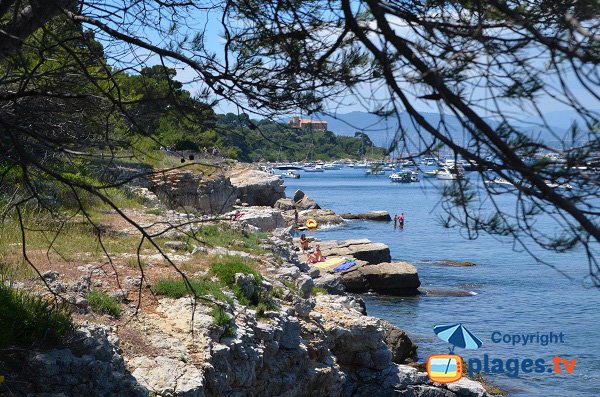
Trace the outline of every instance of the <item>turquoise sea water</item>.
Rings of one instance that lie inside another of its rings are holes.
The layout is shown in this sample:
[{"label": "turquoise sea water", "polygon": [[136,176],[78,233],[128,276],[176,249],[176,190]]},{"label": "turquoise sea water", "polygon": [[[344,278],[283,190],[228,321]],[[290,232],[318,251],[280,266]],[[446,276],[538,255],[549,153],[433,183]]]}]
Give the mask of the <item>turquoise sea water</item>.
[{"label": "turquoise sea water", "polygon": [[[490,370],[493,358],[503,360],[505,370],[508,359],[513,367],[515,361],[544,359],[547,367],[544,373],[524,373],[521,369],[516,377],[505,374],[490,374],[485,377],[514,396],[600,396],[600,290],[590,287],[586,279],[588,268],[585,254],[581,249],[562,254],[549,253],[531,244],[527,245],[533,252],[568,275],[571,280],[550,267],[538,263],[527,253],[515,249],[513,241],[507,238],[499,239],[484,235],[475,240],[466,240],[459,230],[443,228],[438,220],[441,213],[439,187],[446,181],[430,180],[409,184],[391,183],[386,176],[364,176],[364,170],[345,169],[320,173],[302,173],[302,179],[285,181],[287,195],[291,197],[296,189],[301,189],[325,208],[330,208],[339,213],[386,209],[391,214],[404,212],[406,219],[404,228],[394,230],[393,223],[360,221],[348,221],[342,226],[314,232],[317,238],[339,240],[365,238],[389,245],[394,260],[408,261],[417,266],[423,289],[449,288],[468,291],[473,295],[460,297],[442,296],[421,296],[413,298],[384,297],[372,294],[364,295],[369,315],[383,318],[406,330],[419,347],[419,360],[426,360],[430,354],[447,354],[449,345],[437,338],[433,332],[434,324],[462,323],[484,342],[479,350],[455,349],[467,364],[470,359],[479,359],[483,363],[487,354]],[[573,373],[551,374],[554,355],[570,360],[577,359]],[[528,344],[494,343],[500,336],[534,334]],[[435,262],[444,259],[475,262],[475,267],[448,267]],[[549,343],[543,347],[544,336],[550,333],[563,333],[564,343]],[[499,204],[508,208],[514,205],[513,198],[500,197]],[[552,231],[555,226],[542,220],[539,226]]]}]

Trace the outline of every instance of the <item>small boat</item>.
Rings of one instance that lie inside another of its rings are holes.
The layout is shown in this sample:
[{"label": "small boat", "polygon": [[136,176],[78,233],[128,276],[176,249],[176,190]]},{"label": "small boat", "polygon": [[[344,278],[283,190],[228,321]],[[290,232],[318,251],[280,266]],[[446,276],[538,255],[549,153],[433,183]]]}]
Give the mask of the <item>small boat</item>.
[{"label": "small boat", "polygon": [[385,175],[386,171],[382,169],[380,170],[371,170],[373,169],[365,171],[365,175]]},{"label": "small boat", "polygon": [[411,182],[419,182],[419,175],[418,171],[412,171],[410,175],[410,178]]},{"label": "small boat", "polygon": [[339,170],[342,168],[342,164],[335,162],[331,163],[325,163],[322,167],[326,170]]},{"label": "small boat", "polygon": [[318,227],[318,223],[314,219],[310,218],[312,219],[308,219],[305,223],[306,227],[310,229],[314,229]]},{"label": "small boat", "polygon": [[485,183],[491,185],[508,185],[513,186],[513,184],[504,178],[498,177],[495,178],[491,180],[486,180]]},{"label": "small boat", "polygon": [[437,174],[439,171],[439,169],[435,169],[435,170],[428,171],[424,171],[423,173],[423,177],[428,178],[435,178]]},{"label": "small boat", "polygon": [[412,174],[408,172],[399,171],[401,172],[396,172],[390,175],[389,178],[390,178],[392,182],[408,183],[412,182],[411,181]]},{"label": "small boat", "polygon": [[306,166],[302,169],[306,172],[324,172],[324,169],[322,165],[318,164],[317,165],[311,166]]},{"label": "small boat", "polygon": [[437,171],[436,178],[442,180],[455,180],[462,179],[463,175],[462,171],[459,167],[455,166],[451,167],[445,167]]},{"label": "small boat", "polygon": [[358,162],[354,164],[354,168],[370,168],[371,166],[372,165],[365,161],[361,161],[363,162]]},{"label": "small boat", "polygon": [[273,166],[273,168],[280,170],[299,170],[303,169],[303,167],[299,165],[295,164],[288,163],[284,164],[281,164]]},{"label": "small boat", "polygon": [[546,185],[551,188],[558,189],[565,189],[569,190],[573,188],[570,184],[566,183],[561,183],[553,182],[549,180],[545,180]]},{"label": "small boat", "polygon": [[281,175],[285,178],[298,179],[300,178],[300,174],[298,171],[294,170],[289,170],[284,173]]}]

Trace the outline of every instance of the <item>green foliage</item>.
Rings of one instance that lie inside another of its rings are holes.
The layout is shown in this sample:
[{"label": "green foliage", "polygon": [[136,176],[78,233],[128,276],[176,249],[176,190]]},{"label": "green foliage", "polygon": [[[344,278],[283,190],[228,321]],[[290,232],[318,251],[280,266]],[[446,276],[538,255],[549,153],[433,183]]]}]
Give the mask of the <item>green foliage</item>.
[{"label": "green foliage", "polygon": [[[192,236],[190,236],[200,241],[209,246],[220,246],[224,247],[233,246],[238,250],[258,254],[265,253],[264,249],[259,247],[260,241],[264,239],[267,234],[261,233],[253,233],[245,235],[239,231],[232,229],[226,225],[222,224],[220,225],[205,225]],[[244,242],[243,247],[236,244],[237,242]]]},{"label": "green foliage", "polygon": [[212,273],[216,275],[219,280],[227,286],[232,287],[235,283],[235,274],[238,273],[249,274],[253,275],[257,283],[259,283],[263,280],[260,274],[253,269],[242,259],[238,257],[225,257],[216,263],[212,264],[210,269]]},{"label": "green foliage", "polygon": [[[183,279],[164,279],[159,281],[152,287],[152,291],[156,294],[165,296],[176,299],[190,295],[192,291],[190,291],[189,287]],[[196,296],[210,296],[219,301],[231,303],[231,299],[224,294],[220,283],[205,279],[200,278],[188,279]]]},{"label": "green foliage", "polygon": [[119,302],[115,298],[108,296],[105,292],[98,290],[93,290],[86,294],[86,299],[87,299],[92,310],[96,313],[103,314],[108,314],[118,318],[121,312],[121,308]]},{"label": "green foliage", "polygon": [[312,294],[316,296],[317,295],[327,295],[328,293],[329,292],[325,289],[320,287],[313,287],[312,292]]},{"label": "green foliage", "polygon": [[0,348],[12,345],[30,346],[35,345],[52,345],[58,343],[72,331],[73,327],[71,317],[63,308],[59,307],[40,297],[34,296],[24,291],[9,288],[0,283]]},{"label": "green foliage", "polygon": [[213,318],[213,324],[220,327],[224,327],[224,332],[222,336],[227,337],[231,337],[235,335],[235,324],[232,318],[223,308],[219,306],[215,306],[212,311],[211,314]]},{"label": "green foliage", "polygon": [[217,124],[215,128],[219,133],[225,143],[232,147],[239,149],[238,156],[241,160],[247,161],[266,160],[270,161],[297,160],[327,160],[343,158],[359,158],[366,155],[379,158],[383,156],[384,148],[376,148],[366,134],[357,131],[354,137],[344,136],[337,136],[329,131],[309,131],[291,128],[285,124],[266,120],[250,120],[246,113],[239,116],[229,113],[225,115],[217,115]]}]

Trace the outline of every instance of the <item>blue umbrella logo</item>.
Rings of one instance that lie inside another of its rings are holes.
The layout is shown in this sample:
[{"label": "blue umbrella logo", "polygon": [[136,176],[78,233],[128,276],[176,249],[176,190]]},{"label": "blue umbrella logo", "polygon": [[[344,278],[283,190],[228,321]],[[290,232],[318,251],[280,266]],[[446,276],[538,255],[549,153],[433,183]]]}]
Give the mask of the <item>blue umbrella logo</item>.
[{"label": "blue umbrella logo", "polygon": [[435,334],[441,339],[453,345],[450,349],[450,354],[453,354],[455,347],[458,347],[468,349],[477,349],[482,346],[482,341],[478,338],[460,323],[458,324],[451,324],[435,325],[434,330]]}]

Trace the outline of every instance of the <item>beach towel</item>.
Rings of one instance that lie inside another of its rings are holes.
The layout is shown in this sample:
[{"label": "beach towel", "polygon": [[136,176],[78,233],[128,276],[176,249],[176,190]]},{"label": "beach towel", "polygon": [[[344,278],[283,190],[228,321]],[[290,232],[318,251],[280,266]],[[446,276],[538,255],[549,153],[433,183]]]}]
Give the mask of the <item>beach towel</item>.
[{"label": "beach towel", "polygon": [[346,259],[342,257],[328,257],[325,261],[314,263],[313,266],[318,268],[321,269],[326,269],[328,268],[337,266],[347,261],[346,260]]},{"label": "beach towel", "polygon": [[351,268],[356,265],[356,262],[354,261],[346,261],[333,269],[334,272],[339,272],[350,269]]}]

